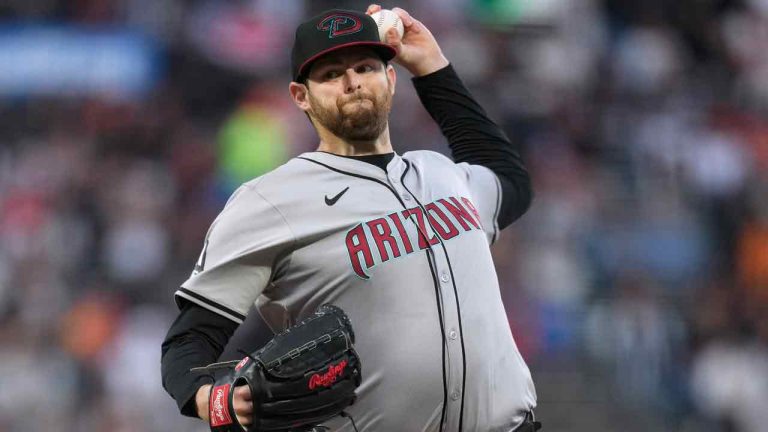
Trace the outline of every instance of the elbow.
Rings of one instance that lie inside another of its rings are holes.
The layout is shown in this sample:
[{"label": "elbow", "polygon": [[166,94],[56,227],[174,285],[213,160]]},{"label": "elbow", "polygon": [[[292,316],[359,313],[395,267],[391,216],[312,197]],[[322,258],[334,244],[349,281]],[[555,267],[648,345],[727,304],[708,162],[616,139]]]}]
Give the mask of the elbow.
[{"label": "elbow", "polygon": [[519,179],[516,183],[516,203],[511,222],[513,222],[523,216],[529,209],[533,201],[534,193],[530,179],[527,175],[525,179]]},{"label": "elbow", "polygon": [[530,207],[533,201],[534,197],[534,193],[531,181],[530,176],[526,175],[526,178],[521,183],[520,189],[520,193],[522,205],[521,204],[522,210],[519,217],[526,213]]},{"label": "elbow", "polygon": [[527,174],[524,176],[519,176],[512,180],[505,178],[500,178],[502,189],[502,201],[498,219],[499,230],[505,228],[524,215],[529,209],[533,201],[534,193],[530,178]]}]

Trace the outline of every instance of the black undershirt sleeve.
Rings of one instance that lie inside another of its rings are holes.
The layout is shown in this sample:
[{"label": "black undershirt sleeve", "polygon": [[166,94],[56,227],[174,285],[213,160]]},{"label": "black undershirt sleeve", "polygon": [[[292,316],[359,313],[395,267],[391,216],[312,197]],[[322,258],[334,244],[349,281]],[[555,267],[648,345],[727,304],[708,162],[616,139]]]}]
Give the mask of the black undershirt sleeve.
[{"label": "black undershirt sleeve", "polygon": [[425,108],[436,122],[448,142],[455,163],[466,162],[470,164],[485,166],[495,173],[500,181],[502,193],[500,211],[497,219],[499,229],[503,229],[525,213],[530,205],[533,196],[530,178],[518,151],[500,127],[490,120],[485,111],[475,100],[466,88],[454,70],[451,64],[444,68],[430,74],[412,79],[418,95]]},{"label": "black undershirt sleeve", "polygon": [[177,318],[170,328],[162,345],[161,369],[163,387],[175,399],[182,414],[191,417],[197,417],[195,402],[195,395],[200,386],[214,381],[209,377],[190,372],[190,368],[204,366],[216,361],[239,325],[235,322],[190,302],[185,302]]}]

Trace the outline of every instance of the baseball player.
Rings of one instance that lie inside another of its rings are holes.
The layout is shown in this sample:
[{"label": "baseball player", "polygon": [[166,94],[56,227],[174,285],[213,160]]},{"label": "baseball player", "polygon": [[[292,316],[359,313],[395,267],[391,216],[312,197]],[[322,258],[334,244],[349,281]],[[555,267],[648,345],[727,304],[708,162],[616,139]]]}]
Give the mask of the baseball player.
[{"label": "baseball player", "polygon": [[[181,311],[163,344],[163,386],[176,399],[182,414],[207,419],[211,379],[190,373],[188,369],[213,362],[254,303],[265,324],[277,332],[311,315],[321,304],[330,303],[346,311],[354,328],[362,376],[355,403],[346,409],[355,424],[340,416],[322,424],[330,430],[397,431],[532,431],[540,427],[531,414],[537,403],[532,377],[514,342],[503,305],[489,247],[501,231],[526,211],[532,199],[529,177],[516,149],[465,88],[428,28],[401,8],[392,9],[404,21],[404,36],[391,29],[382,43],[370,14],[381,9],[371,4],[366,13],[332,9],[309,19],[297,28],[293,49],[290,95],[296,106],[307,114],[319,137],[318,151],[301,154],[271,172],[246,183],[236,191],[210,227],[196,268],[174,295]],[[396,152],[390,140],[388,118],[397,78],[392,61],[407,69],[424,107],[438,124],[450,147],[452,159],[431,151]],[[233,403],[239,424],[253,424],[255,408],[249,388],[235,388]]]}]

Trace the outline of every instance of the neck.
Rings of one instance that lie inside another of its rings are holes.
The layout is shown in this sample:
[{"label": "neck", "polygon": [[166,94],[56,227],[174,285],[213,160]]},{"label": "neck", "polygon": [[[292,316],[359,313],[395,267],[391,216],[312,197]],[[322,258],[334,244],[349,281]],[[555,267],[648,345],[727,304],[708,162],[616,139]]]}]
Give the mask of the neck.
[{"label": "neck", "polygon": [[320,138],[320,142],[317,150],[344,156],[359,156],[380,154],[384,154],[393,152],[390,139],[388,126],[376,139],[368,141],[349,141],[341,138],[322,128],[318,128],[318,134]]}]

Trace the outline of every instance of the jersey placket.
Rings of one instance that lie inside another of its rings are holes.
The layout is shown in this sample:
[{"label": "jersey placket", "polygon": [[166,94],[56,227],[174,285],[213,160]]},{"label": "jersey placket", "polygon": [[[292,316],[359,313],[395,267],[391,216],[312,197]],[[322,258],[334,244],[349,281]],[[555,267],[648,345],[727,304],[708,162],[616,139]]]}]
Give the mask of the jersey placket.
[{"label": "jersey placket", "polygon": [[[387,175],[390,185],[399,195],[407,207],[420,207],[424,215],[426,233],[421,233],[429,246],[426,251],[433,269],[440,296],[438,300],[442,311],[443,321],[446,379],[446,389],[447,395],[444,430],[460,430],[462,421],[463,395],[463,383],[465,370],[464,357],[462,350],[460,314],[451,267],[445,246],[432,226],[427,211],[421,203],[433,201],[440,197],[426,196],[415,187],[423,182],[408,180],[412,176],[417,175],[415,171],[407,169],[407,164],[400,162],[389,169]],[[417,222],[411,214],[408,219],[420,233],[421,230]],[[429,241],[433,236],[440,241],[436,244],[431,246]]]},{"label": "jersey placket", "polygon": [[447,430],[458,430],[461,416],[463,390],[462,386],[464,365],[461,345],[459,315],[456,305],[457,303],[452,284],[449,265],[442,252],[441,245],[433,246],[435,267],[437,271],[442,299],[443,314],[445,326],[445,337],[447,353],[447,364],[448,380],[447,385],[448,397],[446,414],[447,418]]}]

